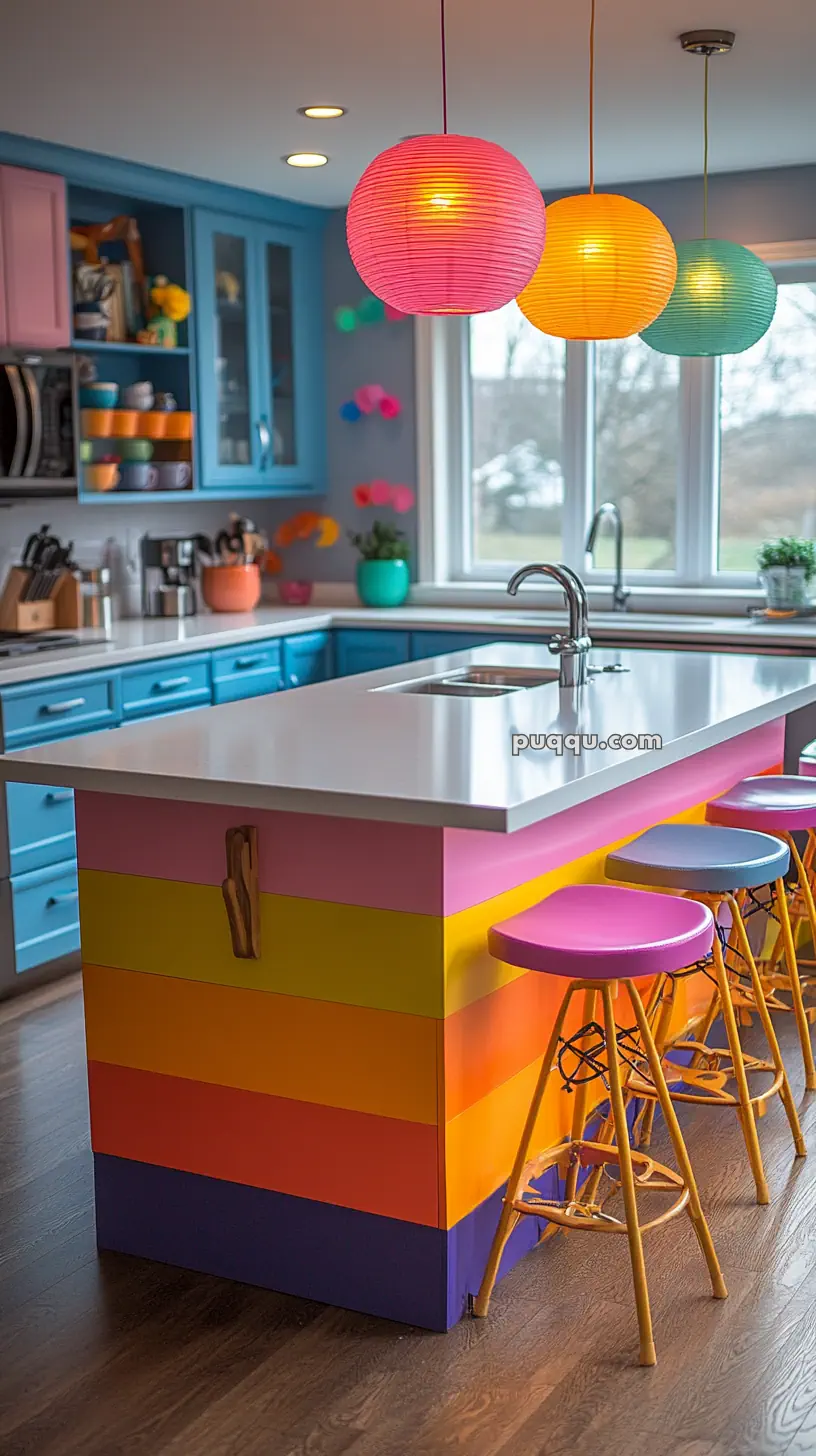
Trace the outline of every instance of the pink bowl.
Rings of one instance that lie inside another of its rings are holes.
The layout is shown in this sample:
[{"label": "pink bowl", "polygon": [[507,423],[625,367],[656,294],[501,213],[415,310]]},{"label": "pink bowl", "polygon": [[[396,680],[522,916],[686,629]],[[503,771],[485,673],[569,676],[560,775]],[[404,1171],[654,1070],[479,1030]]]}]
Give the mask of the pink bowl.
[{"label": "pink bowl", "polygon": [[310,602],[313,589],[313,583],[309,581],[279,581],[278,586],[278,594],[281,602],[288,605],[301,606],[306,605]]}]

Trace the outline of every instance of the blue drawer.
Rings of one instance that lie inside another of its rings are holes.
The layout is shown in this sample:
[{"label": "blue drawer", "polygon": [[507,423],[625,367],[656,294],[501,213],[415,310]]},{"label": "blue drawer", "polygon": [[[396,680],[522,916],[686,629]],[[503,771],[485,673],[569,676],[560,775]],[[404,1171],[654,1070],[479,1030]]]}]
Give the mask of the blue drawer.
[{"label": "blue drawer", "polygon": [[123,717],[126,722],[150,716],[170,713],[181,709],[210,704],[212,697],[210,661],[209,653],[193,656],[173,657],[123,670],[121,676]]},{"label": "blue drawer", "polygon": [[19,783],[8,783],[5,788],[9,855],[9,873],[14,876],[76,858],[74,799],[72,790]]},{"label": "blue drawer", "polygon": [[335,634],[335,672],[338,677],[382,669],[408,662],[411,654],[410,633],[387,630],[370,630],[340,629]]},{"label": "blue drawer", "polygon": [[0,693],[4,746],[6,751],[37,745],[73,735],[116,726],[121,720],[118,674],[99,673],[66,676],[3,689]]},{"label": "blue drawer", "polygon": [[284,685],[288,688],[296,687],[326,680],[331,677],[330,639],[327,631],[304,633],[304,634],[285,639],[283,643],[283,667]]},{"label": "blue drawer", "polygon": [[16,970],[18,974],[49,961],[79,950],[80,940],[77,867],[75,860],[44,868],[10,880]]},{"label": "blue drawer", "polygon": [[467,650],[492,643],[498,640],[508,640],[505,633],[501,637],[495,632],[491,634],[474,634],[465,632],[439,631],[416,631],[411,634],[411,655],[414,660]]},{"label": "blue drawer", "polygon": [[236,647],[215,651],[212,656],[213,700],[217,704],[274,692],[282,688],[283,684],[281,643],[279,639],[273,639],[263,642],[251,643]]}]

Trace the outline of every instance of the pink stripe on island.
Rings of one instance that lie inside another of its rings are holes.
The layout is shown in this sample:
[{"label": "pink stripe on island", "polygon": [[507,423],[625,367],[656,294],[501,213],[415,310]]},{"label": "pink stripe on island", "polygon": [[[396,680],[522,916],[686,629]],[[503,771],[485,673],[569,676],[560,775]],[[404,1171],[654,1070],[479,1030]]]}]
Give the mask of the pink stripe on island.
[{"label": "pink stripe on island", "polygon": [[442,831],[437,828],[142,798],[79,791],[76,796],[78,855],[80,868],[218,886],[226,875],[225,833],[228,828],[246,824],[259,828],[259,886],[265,892],[338,903],[432,915],[442,914]]},{"label": "pink stripe on island", "polygon": [[778,719],[686,759],[510,835],[459,829],[444,829],[444,915],[450,915],[480,903],[595,850],[633,836],[674,815],[721,794],[744,777],[771,769],[783,760],[784,719]]},{"label": "pink stripe on island", "polygon": [[784,720],[778,720],[703,752],[513,834],[428,827],[83,792],[77,793],[78,859],[82,868],[219,886],[225,875],[225,831],[239,824],[255,824],[259,830],[261,890],[270,893],[428,915],[450,915],[494,897],[585,854],[626,838],[725,791],[741,778],[776,766],[782,758]]}]

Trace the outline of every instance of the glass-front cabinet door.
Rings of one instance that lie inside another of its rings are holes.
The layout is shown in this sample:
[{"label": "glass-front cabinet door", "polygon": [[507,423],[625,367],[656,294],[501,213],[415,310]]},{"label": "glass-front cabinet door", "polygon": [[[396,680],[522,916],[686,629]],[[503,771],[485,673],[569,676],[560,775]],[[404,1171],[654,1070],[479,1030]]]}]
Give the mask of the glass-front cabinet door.
[{"label": "glass-front cabinet door", "polygon": [[275,228],[248,220],[238,222],[219,214],[196,212],[194,233],[197,292],[198,365],[202,455],[202,487],[269,494],[287,490],[315,492],[325,488],[323,464],[325,417],[320,299],[322,262],[319,235],[295,228]]}]

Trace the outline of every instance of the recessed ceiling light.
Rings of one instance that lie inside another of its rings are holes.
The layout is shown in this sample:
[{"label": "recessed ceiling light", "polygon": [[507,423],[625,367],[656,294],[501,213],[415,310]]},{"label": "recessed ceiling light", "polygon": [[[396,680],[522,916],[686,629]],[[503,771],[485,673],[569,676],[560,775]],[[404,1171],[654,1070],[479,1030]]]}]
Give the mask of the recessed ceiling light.
[{"label": "recessed ceiling light", "polygon": [[282,159],[290,166],[302,168],[312,168],[321,167],[328,163],[328,158],[325,154],[314,152],[297,152],[286,156]]},{"label": "recessed ceiling light", "polygon": [[312,119],[334,119],[339,118],[346,114],[346,108],[332,105],[315,105],[299,108],[299,113]]}]

